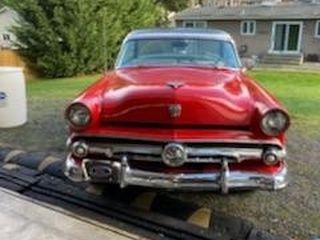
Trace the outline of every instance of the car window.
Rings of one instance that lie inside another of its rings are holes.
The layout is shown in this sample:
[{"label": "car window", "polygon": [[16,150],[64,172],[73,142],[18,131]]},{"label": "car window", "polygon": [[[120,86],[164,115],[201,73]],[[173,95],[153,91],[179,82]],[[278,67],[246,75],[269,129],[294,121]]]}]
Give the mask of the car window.
[{"label": "car window", "polygon": [[217,40],[193,39],[140,39],[138,40],[130,40],[124,45],[117,61],[117,67],[128,67],[149,64],[184,64],[207,65],[216,65],[237,68],[238,66],[237,56],[233,46],[230,42]]}]

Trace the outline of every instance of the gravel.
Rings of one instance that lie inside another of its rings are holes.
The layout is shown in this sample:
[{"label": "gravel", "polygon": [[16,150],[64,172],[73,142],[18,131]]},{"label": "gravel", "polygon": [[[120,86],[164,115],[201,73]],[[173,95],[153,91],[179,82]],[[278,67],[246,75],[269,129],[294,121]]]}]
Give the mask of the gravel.
[{"label": "gravel", "polygon": [[[276,234],[285,235],[295,239],[311,239],[320,235],[320,153],[320,135],[309,135],[297,127],[293,126],[289,133],[288,151],[289,157],[288,163],[291,178],[289,186],[283,190],[275,192],[261,191],[254,191],[234,193],[227,195],[222,195],[210,192],[198,193],[164,193],[174,197],[193,202],[230,215],[240,216],[253,222],[260,228]],[[63,106],[71,99],[63,100],[58,99],[55,101],[34,101],[29,106],[29,122],[24,126],[17,128],[0,130],[0,142],[11,145],[16,148],[34,151],[46,151],[60,157],[64,157],[66,153],[65,144],[67,132],[63,118]]]},{"label": "gravel", "polygon": [[320,236],[320,171],[319,157],[320,145],[320,137],[312,136],[305,136],[298,130],[293,128],[289,133],[288,154],[288,161],[290,177],[290,182],[287,188],[280,191],[273,192],[263,191],[256,191],[240,193],[234,193],[226,196],[212,193],[203,193],[191,194],[187,193],[175,194],[175,197],[183,198],[188,200],[227,214],[243,217],[255,223],[260,228],[273,233],[289,236],[293,239],[311,239],[316,236]]}]

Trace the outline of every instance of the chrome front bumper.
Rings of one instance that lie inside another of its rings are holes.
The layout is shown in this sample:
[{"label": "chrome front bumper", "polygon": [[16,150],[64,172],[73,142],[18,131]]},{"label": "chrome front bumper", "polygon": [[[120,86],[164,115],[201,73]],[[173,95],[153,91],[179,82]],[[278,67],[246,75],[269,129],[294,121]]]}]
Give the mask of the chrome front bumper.
[{"label": "chrome front bumper", "polygon": [[269,174],[256,172],[230,171],[227,161],[222,160],[221,165],[221,170],[213,173],[198,173],[186,174],[182,173],[176,174],[153,172],[135,169],[131,169],[125,156],[122,158],[121,162],[117,161],[99,160],[91,160],[87,159],[83,160],[81,166],[77,165],[70,155],[66,162],[65,174],[72,180],[77,182],[86,181],[96,181],[90,175],[88,171],[88,164],[98,165],[103,168],[108,170],[104,178],[100,178],[101,182],[111,183],[117,183],[123,188],[129,185],[143,186],[147,187],[189,190],[219,190],[227,194],[229,190],[240,189],[250,189],[275,190],[284,188],[287,184],[287,166],[284,164],[280,171],[275,174]]}]

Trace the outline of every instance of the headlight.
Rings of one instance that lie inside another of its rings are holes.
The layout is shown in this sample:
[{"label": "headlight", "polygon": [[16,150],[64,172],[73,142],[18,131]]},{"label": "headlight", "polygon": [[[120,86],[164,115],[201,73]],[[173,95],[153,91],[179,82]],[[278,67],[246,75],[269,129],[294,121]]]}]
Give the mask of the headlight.
[{"label": "headlight", "polygon": [[79,128],[81,128],[87,126],[90,122],[91,118],[91,114],[89,109],[83,104],[79,103],[73,103],[66,111],[66,118],[69,124],[74,127]]},{"label": "headlight", "polygon": [[285,131],[286,131],[289,126],[289,118],[287,114],[281,110],[272,110],[268,112],[262,117],[261,124],[261,129],[266,135],[271,136],[276,136]]}]

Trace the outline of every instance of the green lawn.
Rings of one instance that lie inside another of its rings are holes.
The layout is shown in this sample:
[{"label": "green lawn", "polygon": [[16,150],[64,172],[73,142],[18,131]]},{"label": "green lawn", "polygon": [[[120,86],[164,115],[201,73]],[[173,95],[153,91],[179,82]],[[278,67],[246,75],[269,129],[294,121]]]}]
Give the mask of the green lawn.
[{"label": "green lawn", "polygon": [[[257,223],[260,228],[271,229],[277,233],[291,236],[295,239],[309,239],[312,233],[318,233],[320,220],[319,216],[320,204],[319,206],[320,193],[318,189],[319,177],[318,150],[320,118],[320,74],[270,71],[254,71],[249,73],[285,104],[293,118],[293,125],[289,133],[288,151],[291,157],[289,162],[291,179],[289,187],[278,193],[265,192],[247,193],[222,196],[210,193],[202,193],[181,195],[181,199],[187,199],[202,206],[215,209],[225,213],[243,217]],[[86,76],[72,79],[34,80],[27,83],[28,106],[28,123],[21,127],[10,129],[0,129],[0,142],[8,144],[17,149],[44,151],[63,158],[66,152],[65,143],[68,135],[64,117],[64,109],[72,99],[100,76]],[[171,194],[177,197],[177,192]],[[269,221],[274,218],[277,222]]]},{"label": "green lawn", "polygon": [[[256,79],[282,102],[288,109],[293,119],[293,123],[298,127],[308,131],[315,130],[320,126],[320,73],[307,73],[287,72],[265,71],[254,71],[249,74]],[[308,128],[304,127],[306,126],[311,126]]]},{"label": "green lawn", "polygon": [[[293,118],[295,123],[299,124],[303,123],[320,126],[320,111],[319,107],[320,103],[320,74],[312,73],[280,72],[272,71],[254,71],[249,74],[256,79],[272,93],[278,97],[282,103],[286,106]],[[80,92],[87,86],[100,76],[89,76],[70,79],[48,80],[41,80],[31,81],[28,85],[28,97],[32,99],[53,99],[51,98],[67,99],[72,98]]]},{"label": "green lawn", "polygon": [[[72,100],[89,85],[99,78],[99,75],[74,78],[62,79],[41,79],[29,81],[27,85],[28,107],[28,123],[22,127],[11,129],[3,129],[0,133],[0,143],[4,142],[24,149],[41,150],[60,152],[65,150],[65,142],[67,135],[64,118],[64,110],[68,103]],[[320,74],[289,72],[291,73],[268,71],[254,71],[249,74],[255,78],[271,92],[277,96],[284,104],[288,109],[293,118],[293,125],[292,130],[298,130],[304,133],[318,134],[318,129],[320,125]]]},{"label": "green lawn", "polygon": [[101,77],[102,76],[96,75],[91,75],[93,76],[88,76],[72,78],[56,79],[43,79],[31,80],[27,85],[27,94],[29,99],[45,99],[60,98],[67,99],[75,96],[85,89],[89,85]]},{"label": "green lawn", "polygon": [[30,80],[27,84],[28,114],[28,122],[24,126],[10,129],[1,129],[0,134],[0,144],[3,143],[8,144],[16,148],[28,150],[45,151],[63,155],[66,150],[65,144],[67,137],[66,125],[64,119],[64,110],[68,104],[70,102],[82,91],[93,82],[99,78],[99,76],[89,76],[67,79],[44,79]]}]

